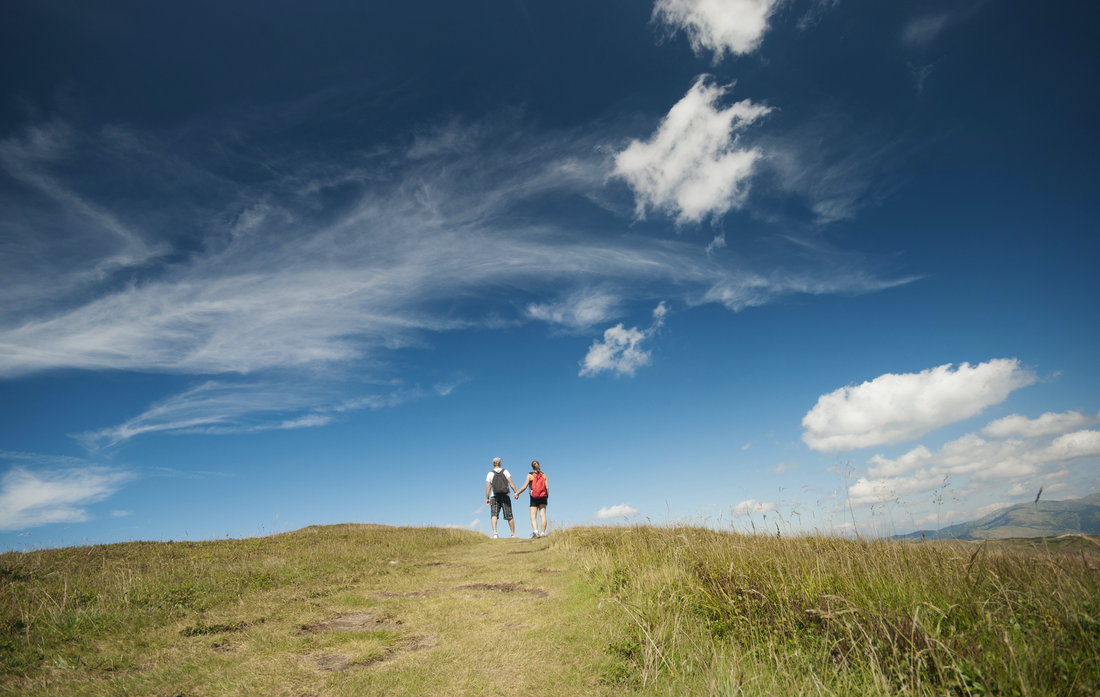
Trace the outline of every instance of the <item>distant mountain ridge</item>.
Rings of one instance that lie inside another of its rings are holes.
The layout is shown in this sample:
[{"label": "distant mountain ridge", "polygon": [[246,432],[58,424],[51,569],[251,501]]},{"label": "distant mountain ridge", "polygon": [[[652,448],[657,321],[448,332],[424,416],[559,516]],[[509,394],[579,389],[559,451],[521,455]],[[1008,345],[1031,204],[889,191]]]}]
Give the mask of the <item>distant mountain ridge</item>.
[{"label": "distant mountain ridge", "polygon": [[977,520],[948,526],[938,531],[924,530],[905,535],[896,535],[894,539],[907,539],[916,538],[973,540],[1042,537],[1050,537],[1074,533],[1100,535],[1100,492],[1083,498],[1060,501],[1044,501],[1011,505]]}]

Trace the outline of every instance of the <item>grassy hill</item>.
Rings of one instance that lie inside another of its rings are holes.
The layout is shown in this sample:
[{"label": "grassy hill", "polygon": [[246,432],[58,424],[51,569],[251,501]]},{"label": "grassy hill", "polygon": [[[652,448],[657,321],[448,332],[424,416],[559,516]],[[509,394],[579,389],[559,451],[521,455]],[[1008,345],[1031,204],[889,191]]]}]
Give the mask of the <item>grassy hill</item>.
[{"label": "grassy hill", "polygon": [[0,692],[32,695],[284,695],[292,697],[340,695],[680,695],[1094,695],[1100,688],[1100,545],[1087,539],[1088,548],[1056,541],[1039,549],[1019,548],[1013,540],[976,545],[952,541],[915,545],[882,540],[753,536],[688,526],[572,528],[543,540],[492,540],[466,531],[339,524],[260,538],[189,543],[130,543],[0,554]]},{"label": "grassy hill", "polygon": [[1052,537],[1069,534],[1100,535],[1100,494],[1093,494],[1084,498],[1059,501],[1040,501],[1036,503],[1017,504],[997,511],[978,520],[949,526],[937,531],[925,530],[898,537],[911,538],[971,540]]}]

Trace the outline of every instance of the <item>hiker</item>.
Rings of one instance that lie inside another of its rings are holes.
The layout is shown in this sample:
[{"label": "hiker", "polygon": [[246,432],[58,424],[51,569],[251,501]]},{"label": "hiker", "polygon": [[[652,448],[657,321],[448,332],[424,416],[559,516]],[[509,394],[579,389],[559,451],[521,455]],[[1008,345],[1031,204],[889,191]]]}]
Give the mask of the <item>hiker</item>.
[{"label": "hiker", "polygon": [[487,475],[485,488],[486,502],[491,508],[491,520],[493,532],[492,538],[497,540],[497,524],[499,512],[503,509],[504,517],[509,524],[511,531],[511,537],[515,538],[515,527],[509,495],[509,487],[515,492],[515,487],[508,471],[502,468],[501,459],[498,457],[493,459],[493,468]]},{"label": "hiker", "polygon": [[[536,460],[531,463],[532,471],[528,475],[523,487],[514,495],[517,500],[522,492],[530,485],[531,489],[530,496],[530,514],[532,530],[532,538],[546,537],[547,523],[546,510],[548,495],[548,485],[546,476],[542,473],[540,463]],[[536,512],[541,513],[541,533],[536,523]]]}]

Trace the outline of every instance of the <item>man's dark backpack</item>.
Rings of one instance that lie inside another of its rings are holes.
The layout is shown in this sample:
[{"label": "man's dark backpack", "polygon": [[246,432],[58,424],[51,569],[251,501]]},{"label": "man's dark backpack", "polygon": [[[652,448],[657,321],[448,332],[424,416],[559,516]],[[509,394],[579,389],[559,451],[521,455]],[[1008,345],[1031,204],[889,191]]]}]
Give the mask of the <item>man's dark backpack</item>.
[{"label": "man's dark backpack", "polygon": [[499,471],[494,471],[491,487],[494,494],[497,495],[508,495],[509,491],[509,486],[508,481],[504,474],[504,470],[502,469]]}]

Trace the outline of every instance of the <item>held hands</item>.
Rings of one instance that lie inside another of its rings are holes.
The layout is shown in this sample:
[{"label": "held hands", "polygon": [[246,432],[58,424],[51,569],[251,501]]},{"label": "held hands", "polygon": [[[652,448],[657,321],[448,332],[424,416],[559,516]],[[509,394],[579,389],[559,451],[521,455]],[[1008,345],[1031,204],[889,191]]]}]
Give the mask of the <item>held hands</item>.
[{"label": "held hands", "polygon": [[520,496],[520,493],[518,492],[514,494],[514,498],[518,500]]}]

